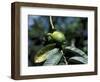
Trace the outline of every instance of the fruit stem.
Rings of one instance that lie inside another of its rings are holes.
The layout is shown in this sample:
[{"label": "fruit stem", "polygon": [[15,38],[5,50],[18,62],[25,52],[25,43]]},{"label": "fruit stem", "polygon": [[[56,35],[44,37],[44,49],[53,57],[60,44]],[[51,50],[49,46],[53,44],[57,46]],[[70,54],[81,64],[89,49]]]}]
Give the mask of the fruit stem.
[{"label": "fruit stem", "polygon": [[50,16],[50,22],[52,29],[55,29],[54,24],[53,26],[52,16]]}]

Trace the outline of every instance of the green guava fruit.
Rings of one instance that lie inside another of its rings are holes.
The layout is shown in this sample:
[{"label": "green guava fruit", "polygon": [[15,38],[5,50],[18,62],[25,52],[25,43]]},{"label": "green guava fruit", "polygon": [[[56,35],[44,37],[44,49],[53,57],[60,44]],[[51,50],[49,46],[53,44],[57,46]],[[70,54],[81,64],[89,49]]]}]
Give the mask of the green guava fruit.
[{"label": "green guava fruit", "polygon": [[54,33],[50,33],[48,34],[52,37],[50,38],[58,42],[64,42],[65,40],[65,36],[62,32],[56,31],[52,32]]}]

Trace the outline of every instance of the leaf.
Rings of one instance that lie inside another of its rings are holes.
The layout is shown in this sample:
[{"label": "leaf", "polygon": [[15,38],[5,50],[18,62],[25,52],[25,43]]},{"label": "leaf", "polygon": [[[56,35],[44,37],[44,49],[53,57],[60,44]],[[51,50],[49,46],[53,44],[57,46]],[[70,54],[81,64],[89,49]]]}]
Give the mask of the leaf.
[{"label": "leaf", "polygon": [[71,57],[76,56],[80,56],[86,58],[87,58],[87,55],[81,50],[75,47],[69,46],[64,48],[64,54],[65,52],[68,56],[68,53],[70,53],[69,56]]},{"label": "leaf", "polygon": [[70,58],[69,57],[68,64],[87,64],[87,62],[88,62],[86,58],[75,56]]},{"label": "leaf", "polygon": [[40,52],[39,50],[36,55],[34,57],[34,62],[36,63],[40,63],[46,60],[49,54],[48,55],[48,51],[53,50],[51,49],[55,48],[55,45],[57,44],[50,44],[46,46],[41,49],[40,48]]},{"label": "leaf", "polygon": [[49,54],[47,59],[44,63],[43,65],[46,66],[50,65],[48,66],[53,65],[57,65],[61,59],[63,55],[64,54],[60,51],[58,50],[60,49],[56,48],[51,50],[47,53]]}]

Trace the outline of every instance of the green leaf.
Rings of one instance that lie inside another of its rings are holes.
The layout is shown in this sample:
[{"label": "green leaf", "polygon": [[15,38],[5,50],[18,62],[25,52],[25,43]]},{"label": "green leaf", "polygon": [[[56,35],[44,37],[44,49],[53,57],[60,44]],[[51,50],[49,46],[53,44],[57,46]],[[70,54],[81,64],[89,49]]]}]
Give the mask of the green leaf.
[{"label": "green leaf", "polygon": [[47,58],[49,54],[48,51],[53,50],[51,49],[55,48],[55,44],[56,46],[55,42],[54,44],[51,44],[47,45],[38,51],[37,53],[34,57],[34,63],[39,63],[44,62]]},{"label": "green leaf", "polygon": [[47,53],[49,54],[47,59],[44,63],[43,65],[46,66],[50,65],[48,66],[53,65],[57,65],[61,59],[63,55],[64,54],[60,51],[58,50],[60,49],[56,48],[51,50]]},{"label": "green leaf", "polygon": [[86,58],[75,56],[73,57],[72,57],[68,60],[68,64],[87,64],[87,62],[88,62]]},{"label": "green leaf", "polygon": [[[76,56],[80,56],[86,58],[87,58],[87,55],[81,50],[75,47],[69,46],[64,48],[64,53],[66,53],[70,52],[71,54],[70,58],[71,57]],[[69,53],[69,55],[70,55],[70,54]]]}]

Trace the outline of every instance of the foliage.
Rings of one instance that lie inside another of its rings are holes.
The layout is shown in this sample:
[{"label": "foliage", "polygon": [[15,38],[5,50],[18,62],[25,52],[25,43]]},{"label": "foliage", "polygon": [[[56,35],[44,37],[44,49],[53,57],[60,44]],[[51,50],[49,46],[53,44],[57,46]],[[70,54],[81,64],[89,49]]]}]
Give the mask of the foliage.
[{"label": "foliage", "polygon": [[[72,64],[70,65],[77,64],[87,64],[88,58],[88,54],[87,56],[88,50],[87,52],[88,43],[87,45],[88,39],[87,34],[87,18],[77,17],[68,17],[52,16],[52,20],[53,22],[51,23],[49,19],[51,18],[48,16],[35,16],[29,15],[28,18],[28,65],[30,66],[34,66],[51,65],[67,65]],[[52,23],[53,23],[54,26],[52,26]],[[63,39],[65,40],[60,40]],[[60,38],[59,36],[60,34]],[[52,28],[53,27],[55,28]]]}]

